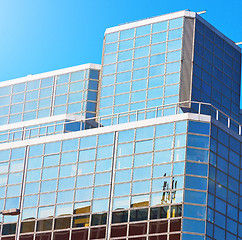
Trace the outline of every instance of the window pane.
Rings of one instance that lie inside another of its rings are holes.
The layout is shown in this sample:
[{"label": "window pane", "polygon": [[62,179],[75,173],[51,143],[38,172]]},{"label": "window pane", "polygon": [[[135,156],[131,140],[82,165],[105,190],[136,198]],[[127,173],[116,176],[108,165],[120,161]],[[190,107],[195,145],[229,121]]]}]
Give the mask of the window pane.
[{"label": "window pane", "polygon": [[136,28],[136,36],[140,36],[150,34],[151,29],[151,25],[145,25],[147,26],[143,26]]},{"label": "window pane", "polygon": [[106,34],[105,38],[105,42],[108,43],[118,41],[119,32],[113,32],[115,33]]},{"label": "window pane", "polygon": [[165,22],[161,22],[153,24],[152,31],[154,33],[163,31],[167,30],[167,25],[168,21],[163,21]]},{"label": "window pane", "polygon": [[120,33],[120,40],[124,40],[127,39],[135,37],[134,36],[134,30],[136,29],[130,29],[122,31]]}]

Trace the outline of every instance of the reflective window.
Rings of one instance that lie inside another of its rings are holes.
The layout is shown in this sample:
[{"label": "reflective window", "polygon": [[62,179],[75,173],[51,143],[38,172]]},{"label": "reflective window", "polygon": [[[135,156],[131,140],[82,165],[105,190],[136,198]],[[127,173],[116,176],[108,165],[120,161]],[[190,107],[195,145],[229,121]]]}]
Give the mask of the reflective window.
[{"label": "reflective window", "polygon": [[163,31],[167,30],[167,24],[168,26],[167,22],[168,23],[167,21],[162,21],[164,22],[159,22],[152,25],[152,32],[154,33]]},{"label": "reflective window", "polygon": [[134,30],[136,29],[127,29],[129,30],[124,30],[120,32],[120,40],[124,40],[127,39],[135,37],[134,36]]},{"label": "reflective window", "polygon": [[144,168],[137,168],[133,170],[133,180],[138,180],[151,178],[151,167],[146,167]]},{"label": "reflective window", "polygon": [[114,42],[118,40],[119,33],[118,32],[114,32],[114,33],[107,34],[105,37],[105,42],[107,43]]},{"label": "reflective window", "polygon": [[150,34],[151,29],[151,25],[147,25],[143,26],[136,28],[136,37],[139,36]]}]

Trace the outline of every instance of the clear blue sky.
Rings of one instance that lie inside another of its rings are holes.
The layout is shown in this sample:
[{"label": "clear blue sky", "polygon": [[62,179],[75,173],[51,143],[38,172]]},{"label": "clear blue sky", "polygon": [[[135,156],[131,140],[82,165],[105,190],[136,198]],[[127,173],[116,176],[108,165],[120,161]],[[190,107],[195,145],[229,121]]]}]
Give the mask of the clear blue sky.
[{"label": "clear blue sky", "polygon": [[105,29],[119,24],[186,9],[197,12],[206,9],[207,13],[202,15],[203,17],[227,36],[236,42],[242,41],[242,0],[205,0],[201,1],[187,0],[117,0],[27,0],[0,0],[0,81],[21,77],[30,74],[35,74],[90,62],[95,63],[101,63],[102,43]]}]

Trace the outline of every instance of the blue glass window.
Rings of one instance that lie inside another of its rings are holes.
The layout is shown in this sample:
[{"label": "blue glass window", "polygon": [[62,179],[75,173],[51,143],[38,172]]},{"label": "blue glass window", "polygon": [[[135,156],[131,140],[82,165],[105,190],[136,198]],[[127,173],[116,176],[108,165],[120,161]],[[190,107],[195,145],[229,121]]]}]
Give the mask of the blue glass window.
[{"label": "blue glass window", "polygon": [[147,45],[151,44],[150,43],[150,36],[146,36],[144,37],[136,38],[135,43],[135,47],[139,47]]},{"label": "blue glass window", "polygon": [[200,190],[207,190],[207,179],[205,178],[200,178],[188,176],[186,176],[186,182],[185,180],[186,186],[184,187],[188,188]]},{"label": "blue glass window", "polygon": [[188,146],[195,147],[204,148],[208,148],[209,146],[209,137],[194,135],[192,135],[188,134]]},{"label": "blue glass window", "polygon": [[158,54],[160,55],[151,56],[150,59],[150,65],[155,65],[165,63],[165,54]]},{"label": "blue glass window", "polygon": [[95,180],[94,184],[97,186],[98,185],[110,184],[110,180],[111,174],[110,172],[105,172],[107,173],[100,173],[95,175]]},{"label": "blue glass window", "polygon": [[7,86],[9,87],[4,87],[0,88],[0,95],[2,96],[11,94],[11,86]]},{"label": "blue glass window", "polygon": [[[183,232],[182,239],[185,240],[192,240],[190,239],[197,240],[205,240],[205,237],[201,235],[199,235],[185,234]],[[207,240],[210,240],[208,239],[210,238],[206,237]]]},{"label": "blue glass window", "polygon": [[133,48],[134,44],[134,40],[132,38],[131,40],[121,41],[119,44],[119,51],[125,50]]},{"label": "blue glass window", "polygon": [[104,87],[102,88],[101,93],[101,97],[109,96],[114,94],[114,86],[112,85],[113,86]]},{"label": "blue glass window", "polygon": [[82,176],[78,176],[76,182],[77,180],[76,184],[76,187],[79,188],[88,187],[93,185],[93,175],[86,175]]},{"label": "blue glass window", "polygon": [[161,76],[157,77],[149,78],[148,82],[148,86],[149,88],[156,87],[164,85],[164,76]]},{"label": "blue glass window", "polygon": [[129,50],[127,51],[119,52],[118,59],[118,61],[123,61],[128,60],[133,58],[133,50]]},{"label": "blue glass window", "polygon": [[197,149],[187,148],[187,159],[190,160],[201,162],[208,162],[208,151],[206,150],[201,150]]},{"label": "blue glass window", "polygon": [[105,38],[105,42],[108,43],[109,43],[113,42],[118,41],[119,32],[113,32],[115,33],[106,34]]},{"label": "blue glass window", "polygon": [[150,89],[148,91],[148,99],[156,98],[160,98],[163,97],[163,87],[158,88]]},{"label": "blue glass window", "polygon": [[198,233],[205,233],[205,221],[198,221],[194,220],[184,219],[183,222],[183,231]]},{"label": "blue glass window", "polygon": [[204,204],[205,206],[206,202],[206,198],[207,194],[206,192],[200,192],[196,191],[186,190],[185,193],[185,202],[199,204]]},{"label": "blue glass window", "polygon": [[78,166],[77,173],[78,175],[90,173],[94,172],[94,168],[95,162],[87,162],[85,163],[80,163]]},{"label": "blue glass window", "polygon": [[135,49],[134,57],[137,58],[147,56],[149,55],[149,47],[141,47],[143,48],[139,48]]},{"label": "blue glass window", "polygon": [[147,140],[149,141],[145,141],[137,142],[135,145],[135,153],[139,153],[152,151],[153,149],[153,140]]},{"label": "blue glass window", "polygon": [[117,58],[117,54],[115,53],[116,54],[112,54],[106,55],[104,57],[104,64],[108,64],[116,62]]},{"label": "blue glass window", "polygon": [[134,36],[134,30],[136,29],[127,29],[129,30],[124,30],[120,32],[120,40],[124,40],[127,39],[135,37]]},{"label": "blue glass window", "polygon": [[133,185],[132,190],[132,194],[137,194],[146,193],[150,191],[150,181],[140,181],[138,182],[134,182]]},{"label": "blue glass window", "polygon": [[175,52],[171,52],[167,53],[167,62],[171,62],[181,60],[181,51],[173,51]]},{"label": "blue glass window", "polygon": [[118,196],[129,195],[130,193],[130,188],[131,184],[129,183],[126,183],[122,184],[116,184],[114,188],[114,196]]},{"label": "blue glass window", "polygon": [[176,40],[168,42],[167,52],[168,51],[172,51],[176,50],[181,49],[182,44],[182,40]]},{"label": "blue glass window", "polygon": [[143,68],[145,69],[134,70],[133,73],[133,80],[141,79],[142,78],[146,78],[148,73],[148,68]]},{"label": "blue glass window", "polygon": [[167,151],[157,152],[154,153],[154,164],[167,163],[172,161],[172,151],[170,150]]},{"label": "blue glass window", "polygon": [[108,76],[103,76],[102,79],[102,86],[111,85],[115,83],[115,75],[110,75]]},{"label": "blue glass window", "polygon": [[176,18],[178,19],[173,19],[169,21],[169,29],[172,29],[182,27],[183,23],[183,18]]},{"label": "blue glass window", "polygon": [[140,128],[136,129],[136,140],[140,140],[144,139],[153,138],[154,131],[154,127],[152,126],[150,127]]},{"label": "blue glass window", "polygon": [[121,94],[123,95],[119,95],[115,96],[115,105],[117,105],[124,104],[129,102],[129,94]]},{"label": "blue glass window", "polygon": [[152,38],[151,43],[153,44],[157,43],[164,42],[167,40],[167,32],[163,32],[159,33],[152,35]]},{"label": "blue glass window", "polygon": [[125,144],[120,144],[118,147],[118,151],[117,149],[118,155],[119,156],[128,155],[133,153],[133,143],[129,143]]},{"label": "blue glass window", "polygon": [[61,142],[60,141],[58,142],[54,142],[45,144],[45,154],[49,154],[61,152],[60,151]]},{"label": "blue glass window", "polygon": [[127,170],[117,171],[115,175],[115,183],[126,182],[131,181],[131,169]]},{"label": "blue glass window", "polygon": [[167,67],[166,68],[166,72],[167,74],[175,72],[179,72],[180,70],[180,62],[173,62],[175,63],[170,63],[166,65]]},{"label": "blue glass window", "polygon": [[145,89],[147,88],[147,79],[143,79],[145,80],[133,81],[132,84],[132,91],[135,91]]},{"label": "blue glass window", "polygon": [[138,91],[140,92],[135,92],[131,94],[131,102],[135,102],[144,100],[145,98],[146,100],[146,91]]},{"label": "blue glass window", "polygon": [[160,138],[155,140],[155,150],[160,150],[172,148],[173,142],[173,137],[167,137],[163,138]]},{"label": "blue glass window", "polygon": [[154,33],[164,31],[168,30],[167,29],[167,24],[168,26],[167,22],[168,23],[167,21],[163,21],[163,22],[154,23],[152,27],[152,32]]},{"label": "blue glass window", "polygon": [[179,87],[180,87],[177,83],[177,85],[166,86],[165,89],[165,96],[175,95],[179,94]]},{"label": "blue glass window", "polygon": [[166,43],[162,43],[160,44],[152,45],[151,48],[151,55],[157,54],[160,53],[166,52]]},{"label": "blue glass window", "polygon": [[150,67],[149,77],[150,76],[153,77],[151,76],[163,75],[165,70],[165,65],[157,65],[159,66]]},{"label": "blue glass window", "polygon": [[151,167],[145,167],[143,168],[135,168],[133,171],[133,180],[139,180],[151,178]]},{"label": "blue glass window", "polygon": [[[83,80],[85,75],[85,71],[79,71],[77,72],[71,73],[71,76],[70,81],[72,82],[76,81]],[[110,48],[109,48],[111,52],[111,49],[116,45],[109,45]]]},{"label": "blue glass window", "polygon": [[189,205],[185,204],[184,207],[184,217],[188,217],[201,219],[205,219],[206,213],[206,207],[200,206]]},{"label": "blue glass window", "polygon": [[127,62],[118,63],[117,66],[117,72],[127,71],[131,70],[132,66],[132,61],[125,61]]},{"label": "blue glass window", "polygon": [[131,81],[131,72],[126,72],[122,73],[118,73],[116,77],[116,82],[119,83],[124,82]]},{"label": "blue glass window", "polygon": [[134,158],[134,167],[136,167],[150,165],[152,164],[152,153],[145,153],[147,154],[143,154],[135,155]]},{"label": "blue glass window", "polygon": [[186,167],[186,172],[187,174],[196,175],[203,176],[207,176],[208,170],[208,165],[206,164],[201,164],[189,162],[187,162]]},{"label": "blue glass window", "polygon": [[210,124],[209,123],[205,123],[199,122],[189,121],[188,124],[188,132],[194,133],[203,134],[209,135],[210,128]]},{"label": "blue glass window", "polygon": [[164,124],[156,126],[156,137],[168,135],[172,135],[174,131],[174,123],[167,123],[169,124]]},{"label": "blue glass window", "polygon": [[25,91],[25,83],[23,83],[19,84],[13,85],[13,93],[17,93]]},{"label": "blue glass window", "polygon": [[148,66],[148,58],[147,57],[145,58],[136,59],[135,58],[133,67],[134,69],[146,67]]},{"label": "blue glass window", "polygon": [[182,37],[182,33],[183,29],[181,28],[179,29],[169,31],[169,33],[168,40],[172,40],[177,39]]},{"label": "blue glass window", "polygon": [[118,44],[116,43],[111,43],[113,44],[109,44],[105,45],[105,54],[116,52],[117,52]]},{"label": "blue glass window", "polygon": [[147,25],[145,26],[137,27],[136,30],[136,36],[141,36],[145,35],[150,34],[151,29],[151,25]]},{"label": "blue glass window", "polygon": [[162,165],[158,165],[153,167],[153,178],[163,177],[170,176],[171,174],[171,164],[166,164]]},{"label": "blue glass window", "polygon": [[134,131],[132,128],[131,130],[123,131],[119,132],[118,142],[120,143],[125,142],[133,141],[134,139]]},{"label": "blue glass window", "polygon": [[185,163],[183,162],[177,162],[179,163],[174,163],[173,168],[173,175],[179,175],[184,174],[184,169]]},{"label": "blue glass window", "polygon": [[52,155],[46,156],[44,157],[43,166],[44,167],[54,166],[59,164],[60,155],[58,154],[54,155]]},{"label": "blue glass window", "polygon": [[111,74],[116,72],[116,64],[112,64],[110,65],[104,66],[103,69],[103,75]]}]

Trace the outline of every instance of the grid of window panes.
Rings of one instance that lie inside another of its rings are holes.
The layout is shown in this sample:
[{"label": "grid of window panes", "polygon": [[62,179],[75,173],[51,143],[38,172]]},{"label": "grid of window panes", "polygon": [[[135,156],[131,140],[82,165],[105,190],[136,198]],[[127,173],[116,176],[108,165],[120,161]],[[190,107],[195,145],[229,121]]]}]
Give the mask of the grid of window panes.
[{"label": "grid of window panes", "polygon": [[12,85],[0,88],[0,123],[1,125],[30,120],[62,114],[79,114],[88,117],[95,117],[97,91],[99,70],[84,70],[82,71],[75,72],[68,74],[61,75]]},{"label": "grid of window panes", "polygon": [[240,85],[241,77],[241,53],[220,37],[212,30],[196,19],[195,36],[195,48],[194,53],[193,76],[193,83],[192,96],[193,100],[210,103],[237,121],[239,120]]},{"label": "grid of window panes", "polygon": [[211,147],[209,171],[209,178],[207,220],[207,239],[218,239],[229,240],[242,239],[242,202],[241,165],[241,137],[237,133],[235,137],[214,125],[212,125],[211,140],[210,148]]},{"label": "grid of window panes", "polygon": [[180,121],[182,122],[172,123],[142,128],[132,129],[119,132],[116,156],[114,167],[114,185],[112,206],[111,239],[119,236],[127,239],[134,239],[130,236],[139,236],[139,239],[146,239],[147,234],[152,239],[159,236],[159,239],[176,239],[180,239],[182,209],[184,181],[185,153],[187,125],[187,121]]},{"label": "grid of window panes", "polygon": [[[92,136],[31,146],[27,147],[28,152],[25,178],[23,204],[21,208],[21,240],[30,235],[42,236],[51,234],[55,240],[57,236],[75,235],[79,231],[85,232],[83,239],[92,238],[103,239],[106,235],[106,226],[108,218],[109,203],[112,202],[112,217],[111,235],[114,239],[117,228],[126,236],[138,236],[146,238],[147,234],[160,235],[165,240],[168,232],[172,240],[180,239],[183,191],[187,121],[178,122],[131,130]],[[2,233],[3,237],[14,233],[16,217],[10,218],[5,216],[3,220]],[[11,208],[19,207],[17,191],[12,191],[14,195],[2,195],[1,202],[4,209],[4,201],[12,203]],[[0,155],[13,156],[10,150],[0,151]],[[7,193],[6,188],[6,182],[2,181],[4,185],[2,191]],[[4,173],[0,175],[2,179],[6,179],[8,174]],[[72,229],[72,233],[66,233],[63,229]],[[25,152],[25,148],[11,150]],[[1,163],[0,170],[4,164],[9,165],[9,161]],[[5,209],[11,206],[5,204]],[[17,200],[10,202],[12,198]]]},{"label": "grid of window panes", "polygon": [[102,82],[100,101],[100,116],[112,114],[170,104],[178,102],[181,61],[182,56],[181,51],[182,46],[183,24],[183,18],[178,18],[167,21],[159,22],[139,27],[112,33],[105,35],[105,40],[103,57]]},{"label": "grid of window panes", "polygon": [[189,121],[188,124],[187,147],[186,161],[185,174],[186,174],[185,181],[184,207],[183,216],[183,240],[188,240],[192,239],[201,240],[205,240],[205,233],[206,229],[205,225],[206,217],[207,192],[208,172],[209,153],[210,131],[210,124],[202,122]]},{"label": "grid of window panes", "polygon": [[[20,204],[20,200],[22,193],[22,184],[23,174],[25,159],[25,147],[23,148],[18,148],[10,150],[4,150],[0,152],[0,211],[6,209],[19,208]],[[15,234],[16,228],[16,223],[18,219],[18,216],[4,216],[4,220],[7,224],[2,230],[2,235],[7,234]],[[0,215],[0,222],[3,223],[2,215]]]}]

